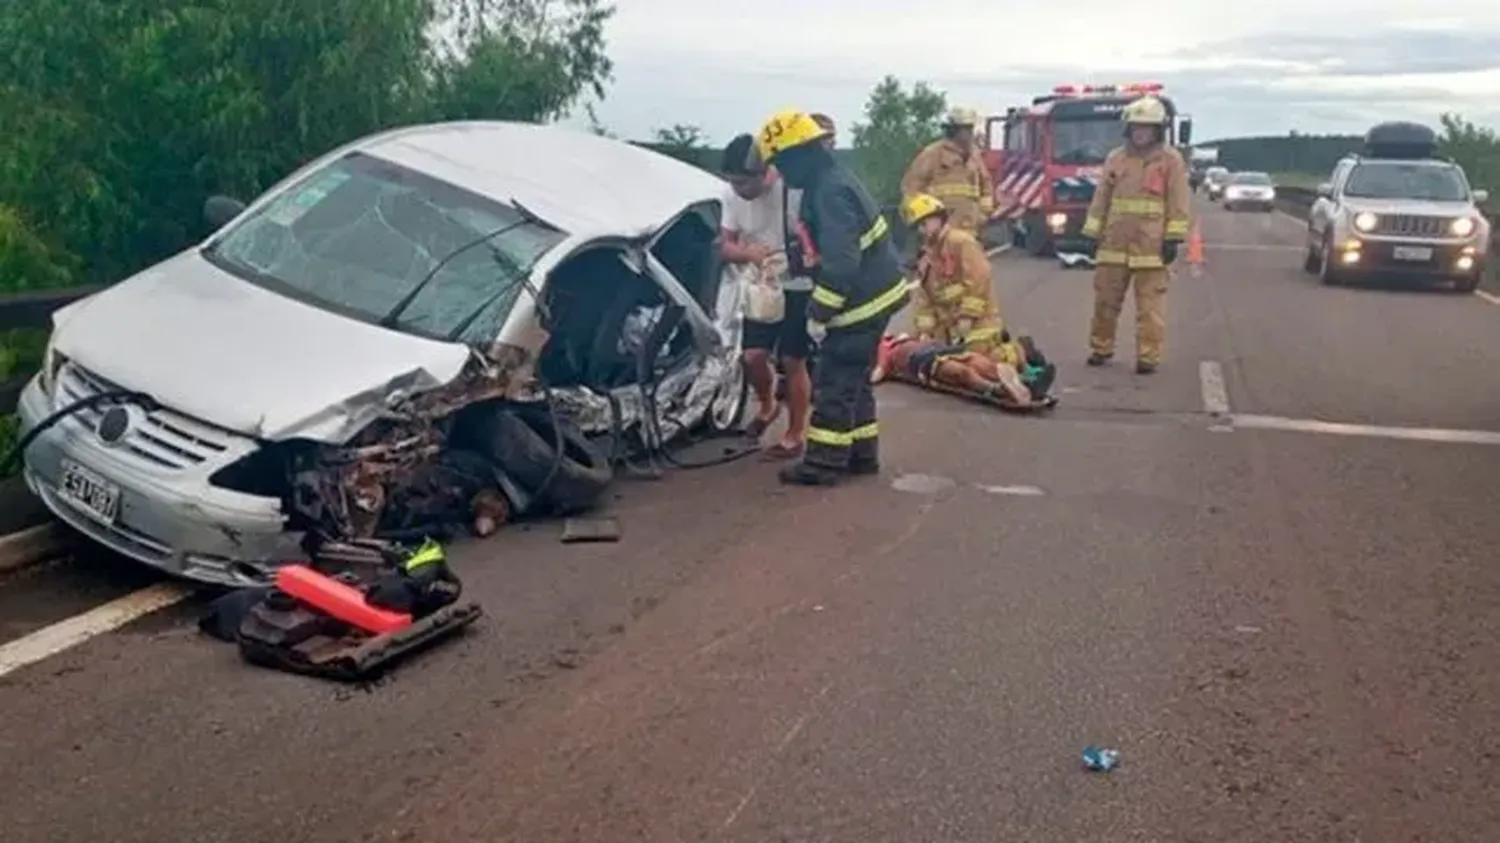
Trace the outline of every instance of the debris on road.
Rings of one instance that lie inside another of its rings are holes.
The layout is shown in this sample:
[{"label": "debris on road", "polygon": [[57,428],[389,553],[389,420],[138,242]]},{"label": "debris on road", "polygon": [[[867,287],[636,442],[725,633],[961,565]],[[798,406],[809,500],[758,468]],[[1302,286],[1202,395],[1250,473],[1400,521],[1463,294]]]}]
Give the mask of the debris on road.
[{"label": "debris on road", "polygon": [[350,682],[366,681],[403,656],[455,634],[478,619],[483,610],[475,603],[458,604],[463,585],[447,564],[445,549],[430,539],[414,550],[394,545],[372,551],[359,566],[347,555],[337,562],[326,560],[279,566],[271,583],[236,590],[216,600],[199,623],[200,630],[215,638],[237,644],[246,662],[299,674]]},{"label": "debris on road", "polygon": [[565,520],[560,540],[563,543],[581,543],[618,542],[623,534],[618,519],[611,517],[599,517],[597,518],[570,518]]},{"label": "debris on road", "polygon": [[1112,749],[1090,746],[1083,750],[1082,757],[1085,768],[1091,772],[1111,772],[1118,764],[1118,752]]}]

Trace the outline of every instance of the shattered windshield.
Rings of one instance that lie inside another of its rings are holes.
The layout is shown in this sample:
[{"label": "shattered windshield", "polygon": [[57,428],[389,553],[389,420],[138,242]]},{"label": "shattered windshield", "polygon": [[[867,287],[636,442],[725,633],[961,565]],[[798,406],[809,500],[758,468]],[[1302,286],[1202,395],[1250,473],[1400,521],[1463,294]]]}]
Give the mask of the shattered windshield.
[{"label": "shattered windshield", "polygon": [[1359,164],[1351,171],[1344,189],[1345,196],[1361,198],[1426,200],[1431,201],[1463,201],[1468,199],[1468,187],[1459,169],[1451,165],[1421,162],[1368,161]]},{"label": "shattered windshield", "polygon": [[267,288],[375,324],[399,307],[441,263],[441,267],[389,324],[412,334],[479,343],[494,338],[535,262],[564,237],[560,232],[524,217],[514,209],[404,167],[356,152],[327,165],[284,191],[234,227],[204,253],[224,270]]},{"label": "shattered windshield", "polygon": [[1093,166],[1102,164],[1110,152],[1122,142],[1121,124],[1115,116],[1107,119],[1075,120],[1058,120],[1052,123],[1052,159],[1054,163],[1066,165],[1084,165]]}]

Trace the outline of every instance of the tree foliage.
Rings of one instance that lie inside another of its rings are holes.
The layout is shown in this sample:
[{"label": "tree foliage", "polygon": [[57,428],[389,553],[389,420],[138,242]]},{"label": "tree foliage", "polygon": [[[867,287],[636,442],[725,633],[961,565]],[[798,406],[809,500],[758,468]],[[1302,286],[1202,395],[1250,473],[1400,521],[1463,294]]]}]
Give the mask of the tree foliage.
[{"label": "tree foliage", "polygon": [[675,124],[669,127],[654,129],[654,140],[650,147],[659,152],[696,165],[702,161],[704,148],[708,145],[701,127],[689,124]]},{"label": "tree foliage", "polygon": [[893,203],[899,200],[899,182],[911,160],[920,149],[940,137],[940,124],[947,107],[945,95],[920,81],[907,91],[895,76],[886,76],[871,92],[864,110],[865,121],[852,126],[854,166],[877,201]]},{"label": "tree foliage", "polygon": [[[1475,188],[1487,189],[1493,194],[1500,190],[1500,134],[1495,129],[1476,125],[1458,115],[1445,114],[1440,118],[1443,131],[1440,140],[1442,152],[1464,166],[1468,179]],[[1497,206],[1492,202],[1491,207]]]},{"label": "tree foliage", "polygon": [[[438,119],[548,120],[563,115],[584,96],[601,96],[612,69],[605,52],[604,29],[613,8],[601,0],[46,0],[0,0],[0,109],[8,123],[0,138],[0,209],[0,284],[0,290],[16,287],[15,262],[51,266],[26,271],[29,278],[67,273],[76,280],[110,281],[179,250],[205,233],[201,202],[213,192],[251,197],[298,165],[349,140],[384,128]],[[22,243],[24,259],[8,253]]]}]

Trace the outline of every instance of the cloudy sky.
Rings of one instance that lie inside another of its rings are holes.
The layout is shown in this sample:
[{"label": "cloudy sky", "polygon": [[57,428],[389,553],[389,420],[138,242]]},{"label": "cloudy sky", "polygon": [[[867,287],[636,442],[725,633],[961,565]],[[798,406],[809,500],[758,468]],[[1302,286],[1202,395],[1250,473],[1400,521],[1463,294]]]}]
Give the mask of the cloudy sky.
[{"label": "cloudy sky", "polygon": [[908,83],[923,80],[947,92],[951,100],[992,114],[1058,84],[1159,81],[1194,118],[1198,139],[1287,132],[1359,132],[1377,120],[1401,118],[1432,122],[1446,109],[1490,125],[1500,125],[1500,0],[1252,0],[1233,5],[1204,0],[1068,0],[941,0],[926,4],[909,0],[620,0],[609,32],[616,77],[598,111],[602,123],[623,138],[647,139],[655,128],[678,123],[699,124],[714,141],[723,141],[783,107],[828,111],[842,126],[858,120],[869,89],[887,72]]}]

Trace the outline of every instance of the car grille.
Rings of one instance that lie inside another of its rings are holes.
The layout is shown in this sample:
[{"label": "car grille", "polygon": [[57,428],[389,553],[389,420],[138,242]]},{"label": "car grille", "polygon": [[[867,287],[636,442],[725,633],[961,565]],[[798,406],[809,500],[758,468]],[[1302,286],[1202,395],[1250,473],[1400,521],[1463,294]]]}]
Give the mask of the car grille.
[{"label": "car grille", "polygon": [[[163,408],[159,408],[141,416],[141,421],[130,429],[119,446],[122,452],[159,469],[181,470],[195,466],[223,454],[241,437],[192,418]],[[58,406],[65,406],[88,397],[120,388],[71,361],[62,367],[57,380]],[[94,431],[104,411],[103,407],[87,407],[73,414],[71,421],[90,431]]]},{"label": "car grille", "polygon": [[1400,214],[1379,215],[1375,233],[1381,235],[1434,238],[1443,236],[1447,228],[1451,224],[1449,219],[1443,217]]}]

